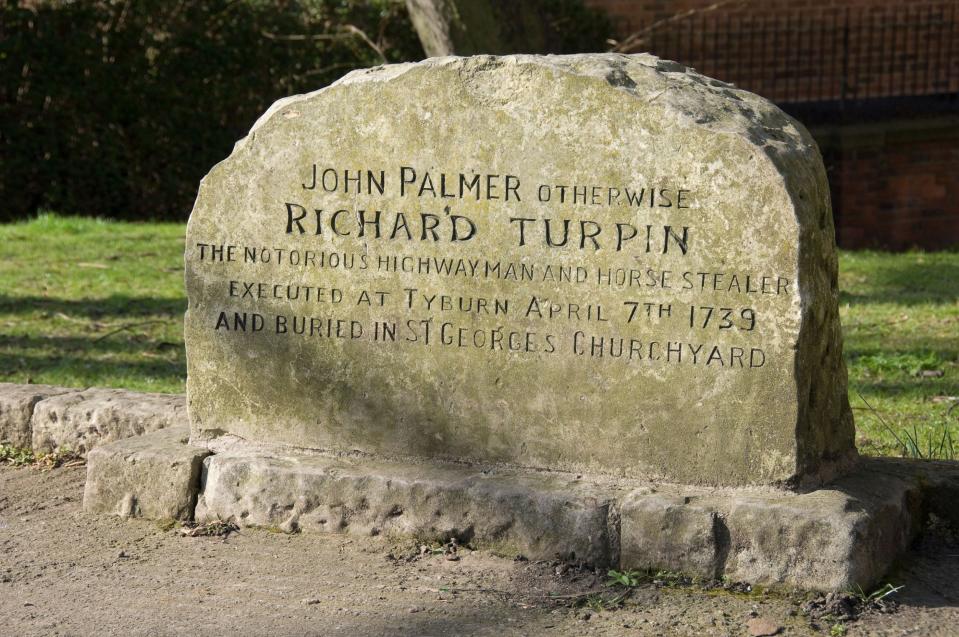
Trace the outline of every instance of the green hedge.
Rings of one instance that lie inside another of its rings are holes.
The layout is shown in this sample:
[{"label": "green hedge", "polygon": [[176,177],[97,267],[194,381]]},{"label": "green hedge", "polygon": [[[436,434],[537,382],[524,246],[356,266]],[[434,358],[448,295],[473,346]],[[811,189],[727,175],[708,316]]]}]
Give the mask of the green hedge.
[{"label": "green hedge", "polygon": [[[214,164],[224,158],[262,112],[277,98],[320,88],[354,68],[424,57],[402,0],[9,0],[0,5],[0,222],[29,217],[42,210],[125,219],[186,219],[201,178]],[[537,17],[546,32],[534,47],[561,53],[604,49],[609,26],[603,14],[585,8],[581,0],[524,0],[523,11]],[[501,29],[523,31],[523,23],[508,11],[498,17]]]},{"label": "green hedge", "polygon": [[[234,142],[245,134],[258,115],[277,98],[322,87],[353,68],[422,57],[422,51],[402,4],[388,0],[294,0],[285,2],[206,0],[85,0],[77,2],[7,2],[0,10],[0,221],[30,216],[40,209],[131,219],[186,219],[202,175],[228,154]],[[361,30],[385,54],[381,55],[346,25]]]}]

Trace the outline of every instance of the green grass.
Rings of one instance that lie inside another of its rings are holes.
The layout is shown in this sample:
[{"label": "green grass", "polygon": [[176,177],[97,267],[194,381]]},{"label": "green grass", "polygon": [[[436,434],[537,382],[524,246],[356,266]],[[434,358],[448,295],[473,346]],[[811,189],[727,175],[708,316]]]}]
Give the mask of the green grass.
[{"label": "green grass", "polygon": [[[186,307],[182,281],[183,224],[133,224],[42,215],[34,221],[0,226],[0,381],[46,383],[70,386],[108,386],[160,392],[184,392],[186,371],[182,335],[182,315]],[[856,418],[860,450],[870,455],[946,455],[941,450],[944,432],[949,432],[955,448],[959,452],[959,259],[959,252],[890,254],[875,252],[843,252],[840,261],[841,310],[850,378],[850,399]],[[915,449],[903,449],[896,438],[907,443],[915,437]]]},{"label": "green grass", "polygon": [[186,376],[182,329],[186,301],[183,288],[182,260],[185,228],[182,224],[134,224],[43,215],[30,222],[0,226],[0,382],[45,383],[76,387],[105,386],[160,392],[184,392]]},{"label": "green grass", "polygon": [[[850,397],[857,424],[857,443],[864,454],[949,457],[947,440],[951,437],[954,455],[959,453],[959,252],[890,254],[875,252],[843,252],[840,259],[840,306],[844,337],[844,351],[849,371]],[[915,449],[902,449],[897,437],[911,447],[910,439],[915,439]]]}]

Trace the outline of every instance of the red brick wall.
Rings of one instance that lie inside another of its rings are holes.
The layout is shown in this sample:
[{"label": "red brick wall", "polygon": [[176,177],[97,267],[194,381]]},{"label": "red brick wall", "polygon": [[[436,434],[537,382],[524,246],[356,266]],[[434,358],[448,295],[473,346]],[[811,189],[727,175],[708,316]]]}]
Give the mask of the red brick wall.
[{"label": "red brick wall", "polygon": [[959,116],[932,120],[924,120],[813,130],[823,151],[832,190],[839,245],[848,248],[878,247],[897,250],[919,247],[929,249],[955,248],[959,245]]},{"label": "red brick wall", "polygon": [[953,0],[737,0],[729,2],[718,0],[586,0],[587,5],[607,11],[623,44],[631,35],[641,31],[640,39],[627,48],[627,52],[645,51],[692,66],[705,74],[740,86],[777,102],[793,102],[952,93],[959,91],[959,2]]},{"label": "red brick wall", "polygon": [[639,31],[640,37],[625,51],[648,51],[767,97],[806,121],[820,144],[829,175],[839,244],[847,248],[876,247],[899,250],[917,247],[932,249],[959,247],[959,67],[959,0],[613,0],[585,0],[586,4],[609,13],[622,43]]}]

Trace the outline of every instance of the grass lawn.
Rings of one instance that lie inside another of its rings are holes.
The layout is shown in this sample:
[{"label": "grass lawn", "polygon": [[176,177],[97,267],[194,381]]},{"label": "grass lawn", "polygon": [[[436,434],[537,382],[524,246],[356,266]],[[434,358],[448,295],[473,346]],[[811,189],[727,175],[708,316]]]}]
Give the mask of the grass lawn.
[{"label": "grass lawn", "polygon": [[[857,424],[857,442],[861,452],[872,455],[902,455],[959,458],[959,252],[890,254],[874,252],[842,252],[840,256],[840,307],[844,338],[844,352],[849,372],[850,398]],[[899,442],[916,447],[904,454]]]},{"label": "grass lawn", "polygon": [[[0,226],[0,382],[28,382],[75,386],[108,386],[159,392],[184,392],[186,374],[181,317],[186,306],[182,280],[183,224],[131,224],[45,215],[31,222]],[[850,378],[850,399],[856,418],[860,450],[870,455],[949,455],[943,436],[950,434],[955,455],[959,446],[959,252],[890,254],[870,252],[843,252],[840,261],[841,310]]]},{"label": "grass lawn", "polygon": [[182,332],[185,303],[182,263],[185,230],[183,224],[133,224],[45,215],[31,222],[0,226],[0,382],[45,383],[77,387],[106,386],[158,392],[183,392],[185,388],[185,360]]}]

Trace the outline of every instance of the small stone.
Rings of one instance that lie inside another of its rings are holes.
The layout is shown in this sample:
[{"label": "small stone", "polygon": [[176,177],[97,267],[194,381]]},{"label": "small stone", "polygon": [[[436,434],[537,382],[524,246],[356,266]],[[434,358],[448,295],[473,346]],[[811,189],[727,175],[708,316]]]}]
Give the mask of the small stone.
[{"label": "small stone", "polygon": [[754,617],[747,622],[747,626],[749,633],[752,637],[769,637],[777,634],[782,630],[782,626],[766,618],[760,617]]},{"label": "small stone", "polygon": [[315,605],[320,604],[321,600],[320,600],[316,598],[306,598],[302,600],[301,599],[302,604],[310,606],[311,605]]},{"label": "small stone", "polygon": [[120,559],[128,557],[125,551],[121,550],[119,551],[118,551],[116,556],[119,560]]}]

